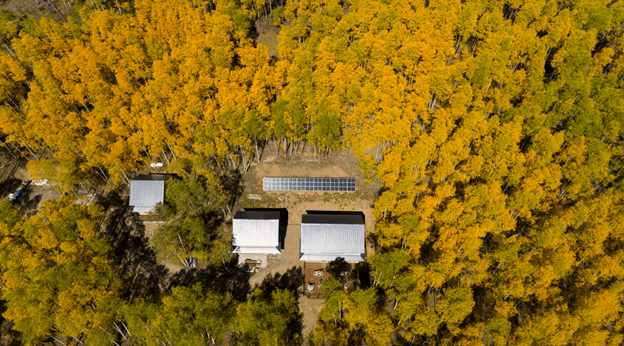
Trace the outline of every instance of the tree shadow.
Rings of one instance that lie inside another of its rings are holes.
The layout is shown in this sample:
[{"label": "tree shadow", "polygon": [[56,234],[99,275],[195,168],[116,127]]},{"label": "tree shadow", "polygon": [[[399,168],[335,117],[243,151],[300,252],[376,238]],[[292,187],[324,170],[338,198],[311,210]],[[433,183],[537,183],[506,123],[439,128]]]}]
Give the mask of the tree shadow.
[{"label": "tree shadow", "polygon": [[352,267],[350,263],[348,263],[341,257],[340,257],[335,260],[328,263],[326,267],[327,272],[331,275],[337,278],[341,276],[340,274],[345,271],[351,272]]},{"label": "tree shadow", "polygon": [[32,194],[28,191],[20,198],[18,205],[20,210],[23,214],[28,216],[36,214],[38,210],[39,203],[41,202],[42,196],[41,194],[37,195],[31,197]]},{"label": "tree shadow", "polygon": [[5,346],[16,346],[21,345],[21,342],[19,341],[20,333],[12,329],[13,323],[9,320],[4,318],[3,314],[6,310],[6,302],[1,300],[0,301],[0,343]]},{"label": "tree shadow", "polygon": [[364,289],[370,287],[371,283],[370,276],[370,265],[366,262],[357,262],[353,267],[352,274],[353,278],[357,280],[359,284],[360,288]]},{"label": "tree shadow", "polygon": [[343,277],[341,273],[346,271],[349,272],[348,280],[353,280],[354,284],[358,287],[364,289],[370,287],[370,265],[366,262],[360,262],[353,264],[347,262],[342,258],[337,258],[336,260],[332,261],[327,264],[326,269],[329,274],[334,277],[339,278]]},{"label": "tree shadow", "polygon": [[236,170],[222,176],[220,182],[223,190],[227,196],[229,196],[228,204],[231,208],[235,204],[238,199],[242,196],[244,189],[242,182],[242,175],[240,171]]},{"label": "tree shadow", "polygon": [[10,178],[3,181],[0,185],[0,195],[3,198],[9,194],[15,192],[20,185],[22,181],[18,179],[14,178]]},{"label": "tree shadow", "polygon": [[206,287],[221,293],[230,292],[235,299],[239,301],[246,301],[250,290],[249,277],[251,276],[243,268],[238,266],[238,259],[235,255],[229,262],[219,266],[210,265],[206,267],[198,268],[185,268],[170,276],[166,285],[166,289],[169,290],[174,286],[188,286],[200,282]]},{"label": "tree shadow", "polygon": [[261,297],[264,299],[268,299],[271,297],[271,293],[276,289],[288,290],[292,291],[298,300],[299,294],[299,290],[303,285],[305,278],[305,276],[302,268],[298,266],[293,266],[283,274],[277,273],[275,275],[269,274],[264,278],[261,284],[255,284],[254,291],[257,287],[263,291]]},{"label": "tree shadow", "polygon": [[97,203],[103,206],[106,211],[105,218],[101,223],[101,227],[104,234],[109,237],[115,259],[119,267],[118,276],[122,281],[122,297],[130,301],[135,298],[157,297],[166,283],[169,272],[164,265],[158,263],[156,253],[150,248],[148,239],[145,235],[145,227],[138,214],[133,212],[128,203],[128,199],[121,196],[118,191],[111,191],[105,197],[99,196]]},{"label": "tree shadow", "polygon": [[[299,289],[303,286],[305,276],[302,268],[298,266],[291,266],[284,274],[276,273],[275,275],[269,274],[264,278],[261,284],[256,284],[254,290],[259,288],[262,292],[259,298],[266,301],[270,301],[272,292],[276,289],[287,290],[293,293],[294,297],[299,301],[300,293]],[[300,339],[292,338],[295,334],[302,335],[303,325],[303,314],[300,310],[294,319],[288,320],[287,329],[290,337],[288,338],[293,345],[300,345],[302,340]]]},{"label": "tree shadow", "polygon": [[300,310],[296,316],[296,317],[290,320],[287,325],[287,329],[291,336],[291,344],[298,346],[302,345],[302,338],[293,338],[294,334],[302,335],[303,327],[303,314]]}]

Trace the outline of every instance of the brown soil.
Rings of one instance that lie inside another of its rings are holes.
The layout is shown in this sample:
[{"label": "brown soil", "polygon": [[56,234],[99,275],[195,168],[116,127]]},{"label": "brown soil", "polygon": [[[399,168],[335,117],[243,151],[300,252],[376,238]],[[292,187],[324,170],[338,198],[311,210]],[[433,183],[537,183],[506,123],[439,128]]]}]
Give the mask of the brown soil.
[{"label": "brown soil", "polygon": [[276,47],[278,43],[278,35],[281,29],[272,25],[272,15],[267,18],[263,17],[255,23],[255,27],[258,34],[256,41],[257,44],[262,44],[268,47],[268,55],[273,57],[277,57]]},{"label": "brown soil", "polygon": [[51,1],[45,0],[9,0],[2,2],[1,8],[8,10],[16,14],[18,17],[28,15],[36,18],[47,17],[63,23],[74,10],[66,4],[70,3],[56,0]]},{"label": "brown soil", "polygon": [[268,275],[285,274],[287,270],[293,267],[299,267],[303,268],[303,262],[299,261],[299,248],[301,233],[301,229],[300,225],[289,225],[287,229],[283,247],[280,254],[274,257],[267,257],[267,268],[260,268],[250,279],[250,287],[259,286]]},{"label": "brown soil", "polygon": [[300,310],[303,314],[303,323],[302,336],[307,340],[309,334],[313,331],[316,324],[318,320],[318,315],[321,311],[324,299],[311,299],[302,294],[299,300],[299,306]]},{"label": "brown soil", "polygon": [[[365,215],[367,239],[373,233],[375,223],[371,210],[379,186],[367,184],[358,166],[356,158],[344,152],[336,152],[325,158],[319,159],[312,155],[307,157],[302,155],[289,157],[266,151],[261,162],[253,165],[243,177],[244,192],[233,212],[247,208],[288,208],[288,229],[286,233],[285,245],[282,253],[275,258],[269,258],[267,268],[262,268],[250,278],[251,287],[258,284],[270,274],[283,273],[293,266],[303,267],[303,263],[298,260],[301,216],[308,210],[349,211],[361,211]],[[262,180],[265,176],[282,177],[356,177],[356,192],[337,192],[263,191]],[[312,332],[317,321],[324,299],[310,299],[301,293],[299,302],[300,310],[303,314],[303,335],[305,344],[310,331]],[[367,256],[374,254],[373,244],[367,240]],[[258,195],[261,199],[251,199],[251,195]]]},{"label": "brown soil", "polygon": [[[22,212],[27,215],[32,215],[37,214],[43,202],[47,200],[60,198],[61,193],[49,185],[45,186],[37,186],[31,183],[24,191],[24,195],[20,199],[19,207]],[[2,173],[2,192],[0,198],[8,201],[8,194],[15,191],[23,183],[31,179],[23,161],[14,161],[3,165],[4,169]]]}]

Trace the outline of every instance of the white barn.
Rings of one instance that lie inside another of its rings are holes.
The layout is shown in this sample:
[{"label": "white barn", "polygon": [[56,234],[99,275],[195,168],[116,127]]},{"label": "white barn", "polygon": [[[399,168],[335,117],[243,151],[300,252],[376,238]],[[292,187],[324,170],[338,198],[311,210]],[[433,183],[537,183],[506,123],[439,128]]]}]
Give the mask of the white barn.
[{"label": "white barn", "polygon": [[234,253],[245,254],[271,254],[275,255],[280,254],[281,248],[281,244],[279,239],[280,211],[238,211],[235,215],[233,221],[233,241]]},{"label": "white barn", "polygon": [[310,214],[309,214],[302,216],[300,252],[300,260],[310,262],[330,262],[342,257],[347,262],[361,262],[365,260],[365,222],[361,215]]}]

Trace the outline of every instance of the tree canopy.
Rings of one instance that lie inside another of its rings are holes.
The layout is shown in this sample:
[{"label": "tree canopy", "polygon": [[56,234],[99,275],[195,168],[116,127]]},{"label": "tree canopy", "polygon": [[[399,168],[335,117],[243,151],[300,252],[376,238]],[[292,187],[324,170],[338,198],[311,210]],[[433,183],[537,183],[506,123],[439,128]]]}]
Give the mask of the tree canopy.
[{"label": "tree canopy", "polygon": [[225,208],[226,204],[225,194],[216,181],[201,176],[194,180],[189,178],[167,180],[165,192],[165,203],[157,207],[154,217],[165,219],[166,223],[157,229],[152,240],[155,250],[164,260],[189,266],[189,258],[192,256],[202,261],[222,262],[227,255],[225,243],[230,241],[229,234],[225,231],[225,227],[221,213],[226,214]]},{"label": "tree canopy", "polygon": [[[615,345],[623,343],[624,255],[622,161],[624,55],[622,48],[624,4],[621,0],[454,0],[238,1],[232,0],[138,1],[82,7],[63,21],[0,13],[0,127],[3,143],[21,149],[33,176],[49,178],[66,190],[80,183],[117,185],[152,162],[164,162],[168,171],[218,177],[237,169],[246,170],[265,148],[292,154],[312,145],[320,156],[339,149],[355,155],[365,176],[376,178],[381,188],[373,206],[375,255],[368,258],[373,285],[346,291],[328,279],[326,300],[311,341],[317,344],[457,344]],[[99,302],[115,292],[106,257],[106,240],[85,236],[97,217],[96,209],[80,209],[63,199],[46,205],[39,215],[26,219],[1,205],[3,298],[7,300],[7,315],[28,338],[42,338],[59,329],[75,334],[96,325],[108,331]],[[258,344],[297,339],[284,329],[296,312],[288,293],[265,302],[254,297],[238,306],[233,325],[241,343]],[[185,248],[189,239],[213,230],[188,209],[219,210],[217,197],[210,206],[196,203],[212,191],[203,181],[182,181],[174,207],[181,223],[163,234],[177,235]],[[280,28],[276,57],[268,57],[268,48],[254,42],[253,21],[264,15]],[[15,310],[23,305],[56,312],[21,319]],[[202,252],[213,243],[200,241],[198,248],[173,250],[181,257]],[[67,271],[66,280],[55,281],[57,271]],[[274,305],[278,315],[264,314],[264,309]],[[212,329],[209,333],[217,341],[221,332]],[[170,330],[187,331],[162,321]],[[154,299],[154,310],[166,303]]]},{"label": "tree canopy", "polygon": [[57,201],[45,201],[38,215],[24,218],[7,202],[0,202],[0,209],[3,217],[0,221],[0,270],[2,286],[1,292],[7,308],[3,315],[14,323],[14,329],[20,332],[24,340],[30,342],[41,341],[56,335],[78,337],[87,334],[86,342],[98,345],[100,335],[112,329],[112,312],[110,308],[119,294],[120,283],[116,276],[116,269],[110,255],[111,247],[107,240],[99,235],[98,223],[102,215],[101,208],[94,205],[86,207],[75,204],[71,198],[63,197]]}]

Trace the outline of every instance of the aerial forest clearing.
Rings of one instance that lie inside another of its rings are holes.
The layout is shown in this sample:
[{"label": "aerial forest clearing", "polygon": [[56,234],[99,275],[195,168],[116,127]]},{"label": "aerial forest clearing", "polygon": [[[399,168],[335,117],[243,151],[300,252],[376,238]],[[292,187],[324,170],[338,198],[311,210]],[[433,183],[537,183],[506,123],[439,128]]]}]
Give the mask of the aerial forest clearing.
[{"label": "aerial forest clearing", "polygon": [[[25,216],[8,202],[0,202],[0,309],[3,317],[0,343],[76,345],[355,345],[621,345],[624,341],[624,151],[624,56],[623,52],[624,0],[301,0],[127,0],[50,0],[35,2],[46,9],[33,16],[0,10],[0,138],[5,156],[22,158],[33,180],[48,179],[64,196],[43,203],[38,214]],[[297,290],[280,282],[252,292],[246,274],[229,260],[228,220],[241,204],[239,178],[268,157],[324,160],[338,152],[357,160],[359,185],[373,190],[370,247],[370,285],[346,289],[336,280],[326,282],[324,302],[313,332],[303,336]],[[186,270],[164,283],[157,283],[162,268],[157,265],[129,271],[122,268],[153,253],[117,249],[124,238],[113,236],[136,221],[121,211],[106,214],[107,206],[128,201],[118,195],[135,175],[152,171],[155,163],[164,164],[157,170],[181,176],[162,214],[169,220],[154,248],[173,259],[197,250],[207,267]],[[73,203],[77,190],[99,190],[105,197],[87,206]]]}]

